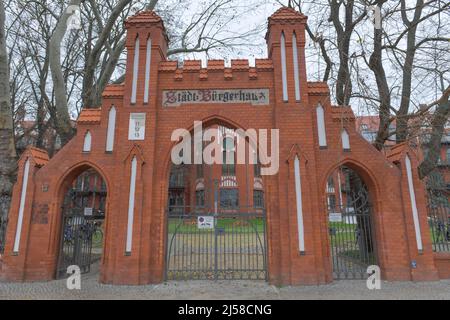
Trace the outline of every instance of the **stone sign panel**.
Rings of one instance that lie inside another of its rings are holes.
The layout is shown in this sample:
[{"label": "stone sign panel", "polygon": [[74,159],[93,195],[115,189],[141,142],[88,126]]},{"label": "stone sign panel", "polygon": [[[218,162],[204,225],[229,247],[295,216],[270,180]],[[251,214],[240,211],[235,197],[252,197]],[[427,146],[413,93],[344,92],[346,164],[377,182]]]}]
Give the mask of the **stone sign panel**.
[{"label": "stone sign panel", "polygon": [[129,140],[132,141],[141,141],[145,140],[145,132],[146,114],[144,113],[133,113],[130,115],[129,134]]},{"label": "stone sign panel", "polygon": [[170,107],[178,107],[184,104],[250,104],[256,106],[265,106],[269,105],[270,94],[269,89],[236,89],[220,90],[207,89],[203,90],[179,90],[163,91],[163,107],[169,108]]}]

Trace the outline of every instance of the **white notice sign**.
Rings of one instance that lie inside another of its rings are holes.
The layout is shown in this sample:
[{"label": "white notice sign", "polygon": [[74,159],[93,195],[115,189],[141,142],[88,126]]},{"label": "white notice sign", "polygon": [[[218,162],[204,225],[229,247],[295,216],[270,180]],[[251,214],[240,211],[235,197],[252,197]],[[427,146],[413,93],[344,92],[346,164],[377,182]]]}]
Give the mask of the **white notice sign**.
[{"label": "white notice sign", "polygon": [[146,114],[144,113],[133,113],[130,115],[129,136],[129,140],[132,141],[141,141],[145,140],[145,132]]},{"label": "white notice sign", "polygon": [[343,217],[341,213],[330,213],[329,216],[329,222],[334,223],[342,223],[343,221]]},{"label": "white notice sign", "polygon": [[205,217],[199,217],[198,220],[198,228],[202,230],[208,229],[210,230],[215,228],[215,219],[216,218],[207,216]]},{"label": "white notice sign", "polygon": [[93,216],[93,208],[85,208],[84,211],[84,216]]}]

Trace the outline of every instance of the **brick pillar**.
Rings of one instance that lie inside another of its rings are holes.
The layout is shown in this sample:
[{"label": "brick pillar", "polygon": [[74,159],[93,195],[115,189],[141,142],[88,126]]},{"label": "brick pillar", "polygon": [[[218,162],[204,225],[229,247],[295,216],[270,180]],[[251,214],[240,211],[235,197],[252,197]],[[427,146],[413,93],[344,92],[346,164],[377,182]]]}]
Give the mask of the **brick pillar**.
[{"label": "brick pillar", "polygon": [[[280,171],[276,178],[277,182],[271,192],[271,200],[272,206],[269,217],[270,261],[270,282],[286,285],[311,285],[323,283],[325,271],[323,265],[320,232],[315,232],[320,225],[320,216],[318,206],[317,183],[316,178],[312,173],[316,171],[315,148],[315,143],[311,136],[311,130],[314,126],[314,119],[312,110],[309,103],[308,86],[306,75],[305,56],[305,30],[307,17],[290,8],[282,8],[269,18],[269,28],[266,38],[268,47],[269,57],[273,61],[274,71],[274,116],[273,129],[280,129]],[[299,158],[300,162],[305,245],[305,252],[301,252],[299,245],[299,227],[295,176],[294,171],[295,156]]]},{"label": "brick pillar", "polygon": [[35,187],[34,176],[38,169],[37,165],[29,148],[22,156],[18,163],[19,170],[18,171],[17,182],[14,187],[10,210],[8,218],[9,219],[5,241],[6,242],[4,255],[2,259],[1,278],[11,281],[25,281],[27,272],[26,265],[29,253],[28,246],[28,241],[31,230],[31,225],[32,211]]},{"label": "brick pillar", "polygon": [[411,277],[413,281],[431,281],[439,279],[438,273],[435,266],[433,249],[432,248],[432,241],[428,221],[426,191],[424,183],[419,179],[418,170],[418,161],[412,152],[406,152],[399,164],[402,173],[401,184],[405,222],[406,227],[407,245],[409,252],[410,259]]}]

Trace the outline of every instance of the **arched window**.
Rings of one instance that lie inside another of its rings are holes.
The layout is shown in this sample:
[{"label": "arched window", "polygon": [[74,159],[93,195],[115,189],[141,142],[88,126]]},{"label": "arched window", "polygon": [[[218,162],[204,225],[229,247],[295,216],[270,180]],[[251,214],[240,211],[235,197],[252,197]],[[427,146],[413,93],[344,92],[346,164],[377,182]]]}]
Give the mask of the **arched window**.
[{"label": "arched window", "polygon": [[351,149],[350,141],[350,137],[347,130],[345,128],[342,132],[342,143],[344,151],[350,151]]},{"label": "arched window", "polygon": [[130,255],[132,251],[133,237],[133,230],[134,218],[136,189],[137,171],[137,166],[138,162],[136,156],[132,159],[131,166],[130,188],[129,191],[128,214],[127,230],[126,245],[126,253]]},{"label": "arched window", "polygon": [[220,190],[220,207],[223,209],[235,209],[239,208],[239,189],[231,188],[224,188]]},{"label": "arched window", "polygon": [[254,207],[257,209],[264,209],[265,205],[264,204],[264,191],[262,190],[254,190]]},{"label": "arched window", "polygon": [[300,160],[298,156],[296,156],[294,162],[295,186],[296,195],[297,213],[298,227],[299,245],[299,249],[301,253],[305,253],[305,237],[304,230],[303,207],[302,191],[301,176],[301,171]]},{"label": "arched window", "polygon": [[106,152],[113,152],[114,148],[115,133],[116,121],[116,110],[114,106],[113,105],[109,112],[108,124],[107,135]]},{"label": "arched window", "polygon": [[91,131],[87,131],[84,138],[83,152],[87,153],[91,152],[92,146],[92,136],[90,132]]},{"label": "arched window", "polygon": [[319,146],[322,148],[326,148],[327,146],[326,128],[325,125],[325,115],[324,108],[319,104],[316,111],[317,113],[318,134],[319,140]]},{"label": "arched window", "polygon": [[235,139],[232,137],[226,137],[223,141],[223,159],[222,176],[226,176],[231,177],[236,175],[235,154]]},{"label": "arched window", "polygon": [[27,159],[24,169],[22,184],[21,196],[20,200],[18,220],[16,230],[15,240],[14,244],[14,248],[13,250],[15,254],[19,253],[22,230],[22,229],[24,217],[24,213],[27,197],[28,182],[29,178],[30,168],[30,161],[31,160]]},{"label": "arched window", "polygon": [[335,193],[335,182],[333,177],[330,177],[328,180],[327,192],[330,193]]},{"label": "arched window", "polygon": [[139,38],[136,38],[135,46],[133,72],[132,88],[131,103],[134,104],[137,102],[137,84],[138,80],[139,64],[139,59],[140,43]]},{"label": "arched window", "polygon": [[199,189],[201,190],[196,190],[196,205],[198,208],[202,208],[205,207],[205,190],[203,189]]},{"label": "arched window", "polygon": [[282,72],[283,92],[283,99],[286,103],[289,99],[288,93],[287,74],[287,70],[286,49],[286,41],[284,33],[284,31],[281,35],[281,54]]},{"label": "arched window", "polygon": [[295,87],[296,101],[300,101],[301,100],[300,81],[299,62],[298,55],[297,38],[295,32],[293,34],[293,53],[294,73]]},{"label": "arched window", "polygon": [[152,42],[150,38],[148,38],[147,43],[146,62],[145,81],[144,101],[144,103],[148,103],[149,101],[150,82],[151,62],[151,52]]}]

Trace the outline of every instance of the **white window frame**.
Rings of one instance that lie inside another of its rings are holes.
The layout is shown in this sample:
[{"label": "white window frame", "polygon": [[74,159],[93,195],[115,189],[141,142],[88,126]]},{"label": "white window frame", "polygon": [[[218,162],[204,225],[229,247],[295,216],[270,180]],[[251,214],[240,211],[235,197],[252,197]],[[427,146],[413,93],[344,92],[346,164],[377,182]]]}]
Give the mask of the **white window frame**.
[{"label": "white window frame", "polygon": [[92,151],[92,135],[90,131],[88,130],[85,134],[84,138],[83,151],[84,153],[88,153]]},{"label": "white window frame", "polygon": [[321,104],[319,104],[316,110],[317,120],[318,129],[319,145],[322,148],[326,148],[327,146],[326,123],[325,125],[325,110]]},{"label": "white window frame", "polygon": [[137,37],[135,43],[135,48],[133,66],[132,90],[131,101],[132,104],[136,104],[137,100],[137,86],[139,70],[139,66],[140,46],[140,42],[139,37]]},{"label": "white window frame", "polygon": [[16,231],[14,246],[13,250],[14,254],[18,255],[20,248],[20,243],[22,231],[24,215],[28,185],[30,169],[30,159],[27,159],[27,160],[25,164],[22,185],[20,202],[18,220]]},{"label": "white window frame", "polygon": [[284,32],[282,32],[281,37],[281,56],[282,72],[282,76],[283,96],[283,101],[288,103],[289,99],[288,89],[287,70],[286,47],[286,40]]},{"label": "white window frame", "polygon": [[110,110],[109,112],[108,119],[107,138],[106,147],[106,152],[113,152],[114,150],[115,137],[116,123],[117,112],[115,106],[113,105]]},{"label": "white window frame", "polygon": [[294,73],[295,87],[296,101],[301,101],[300,77],[300,76],[298,52],[297,39],[295,32],[293,34],[293,53]]}]

